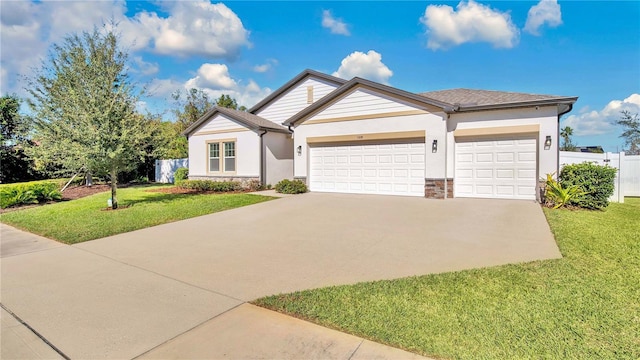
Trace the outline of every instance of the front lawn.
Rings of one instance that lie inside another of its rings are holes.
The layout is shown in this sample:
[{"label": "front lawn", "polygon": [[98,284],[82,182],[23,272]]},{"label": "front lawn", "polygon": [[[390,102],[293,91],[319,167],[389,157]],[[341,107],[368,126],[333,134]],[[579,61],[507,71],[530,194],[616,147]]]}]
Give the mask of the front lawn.
[{"label": "front lawn", "polygon": [[10,212],[0,215],[0,221],[30,232],[71,244],[99,238],[193,217],[253,204],[273,199],[267,196],[244,194],[179,194],[152,192],[150,190],[167,187],[155,185],[156,186],[141,186],[118,189],[119,209],[114,211],[106,209],[110,191],[75,200]]},{"label": "front lawn", "polygon": [[624,204],[613,203],[604,211],[544,210],[564,258],[560,259],[441,274],[326,288],[268,297],[257,300],[256,304],[376,341],[435,358],[460,359],[636,359],[640,358],[640,198],[627,198]]}]

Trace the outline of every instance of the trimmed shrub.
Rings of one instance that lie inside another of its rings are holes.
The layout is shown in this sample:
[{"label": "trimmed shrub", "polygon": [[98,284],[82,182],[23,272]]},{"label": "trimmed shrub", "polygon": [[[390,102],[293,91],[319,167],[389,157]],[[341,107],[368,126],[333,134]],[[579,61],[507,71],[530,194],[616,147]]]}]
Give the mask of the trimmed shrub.
[{"label": "trimmed shrub", "polygon": [[296,194],[305,193],[309,190],[306,185],[303,181],[299,180],[293,180],[285,179],[278,182],[275,186],[275,190],[280,193],[287,194]]},{"label": "trimmed shrub", "polygon": [[239,191],[243,189],[241,183],[236,181],[221,181],[221,182],[209,180],[183,180],[176,184],[179,188],[193,190],[200,192],[205,192],[209,191],[214,192],[230,192]]},{"label": "trimmed shrub", "polygon": [[188,168],[184,167],[181,167],[177,169],[174,174],[174,184],[178,184],[188,178]]},{"label": "trimmed shrub", "polygon": [[59,189],[59,181],[38,181],[33,182],[3,185],[0,189],[0,208],[5,208],[15,206],[41,203],[44,202],[60,200],[62,195]]},{"label": "trimmed shrub", "polygon": [[567,189],[575,185],[579,186],[582,192],[581,195],[570,200],[569,204],[588,209],[603,209],[607,207],[609,203],[608,199],[613,195],[615,187],[614,181],[617,173],[617,169],[607,166],[603,166],[588,162],[584,163],[565,165],[560,172],[559,181],[563,188]]}]

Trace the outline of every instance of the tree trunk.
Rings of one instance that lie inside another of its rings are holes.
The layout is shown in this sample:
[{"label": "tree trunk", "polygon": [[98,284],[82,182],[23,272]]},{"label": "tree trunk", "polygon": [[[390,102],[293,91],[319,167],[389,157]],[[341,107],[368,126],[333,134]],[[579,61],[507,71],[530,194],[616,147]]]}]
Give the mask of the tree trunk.
[{"label": "tree trunk", "polygon": [[116,196],[117,188],[117,173],[115,168],[111,168],[111,189],[112,209],[114,210],[118,208],[118,204]]},{"label": "tree trunk", "polygon": [[86,176],[86,185],[87,187],[91,187],[93,184],[92,179],[92,175],[90,171],[87,171]]}]

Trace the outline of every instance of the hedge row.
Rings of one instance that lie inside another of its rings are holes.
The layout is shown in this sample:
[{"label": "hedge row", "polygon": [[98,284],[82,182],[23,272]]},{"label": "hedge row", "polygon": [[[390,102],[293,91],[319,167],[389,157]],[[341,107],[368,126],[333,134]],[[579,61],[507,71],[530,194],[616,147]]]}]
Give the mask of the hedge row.
[{"label": "hedge row", "polygon": [[50,201],[59,200],[63,197],[60,191],[60,181],[53,180],[51,181],[40,181],[24,183],[10,184],[3,185],[0,189],[0,208],[6,208],[15,206],[40,203]]},{"label": "hedge row", "polygon": [[223,181],[201,180],[183,180],[176,183],[176,186],[180,188],[185,189],[193,190],[201,192],[227,192],[240,191],[244,189],[241,183],[236,181]]}]

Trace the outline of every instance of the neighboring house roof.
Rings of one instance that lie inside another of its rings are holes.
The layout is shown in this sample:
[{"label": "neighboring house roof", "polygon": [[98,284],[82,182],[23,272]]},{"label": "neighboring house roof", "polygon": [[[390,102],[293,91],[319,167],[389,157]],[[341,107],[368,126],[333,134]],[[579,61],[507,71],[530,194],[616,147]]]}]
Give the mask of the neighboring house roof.
[{"label": "neighboring house roof", "polygon": [[432,99],[409,92],[358,77],[355,77],[311,105],[302,110],[283,123],[286,126],[292,125],[306,117],[320,110],[325,106],[336,100],[342,95],[355,88],[359,87],[376,91],[381,93],[400,98],[417,105],[431,110],[444,111],[444,109],[452,105],[436,99]]},{"label": "neighboring house roof", "polygon": [[339,78],[310,69],[306,69],[295,77],[279,88],[264,99],[258,103],[247,111],[251,113],[255,113],[267,105],[272,102],[285,93],[293,87],[299,82],[309,77],[317,78],[336,85],[342,85],[348,81],[340,78]]},{"label": "neighboring house roof", "polygon": [[577,99],[577,97],[573,97],[550,95],[484,90],[459,88],[455,89],[437,91],[423,92],[418,95],[437,100],[450,104],[452,108],[450,112],[485,110],[492,109],[508,108],[539,105],[572,105]]},{"label": "neighboring house roof", "polygon": [[216,106],[215,106],[201,117],[193,124],[186,129],[183,133],[183,135],[189,136],[218,113],[222,114],[240,123],[247,128],[254,130],[263,130],[289,133],[288,129],[282,126],[258,116],[247,112]]}]

